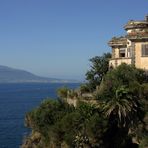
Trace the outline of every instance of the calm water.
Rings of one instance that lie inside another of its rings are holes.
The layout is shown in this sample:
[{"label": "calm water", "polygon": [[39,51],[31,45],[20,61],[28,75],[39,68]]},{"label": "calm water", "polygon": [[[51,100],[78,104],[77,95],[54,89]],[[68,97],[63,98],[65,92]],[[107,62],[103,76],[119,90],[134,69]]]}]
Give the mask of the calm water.
[{"label": "calm water", "polygon": [[18,148],[21,144],[24,136],[28,133],[28,128],[27,130],[24,126],[24,119],[25,113],[29,111],[34,107],[35,107],[40,104],[40,102],[44,99],[48,97],[56,99],[56,92],[57,88],[64,86],[67,86],[71,88],[75,88],[79,86],[79,84],[47,84],[43,83],[45,84],[0,84],[0,148]]}]

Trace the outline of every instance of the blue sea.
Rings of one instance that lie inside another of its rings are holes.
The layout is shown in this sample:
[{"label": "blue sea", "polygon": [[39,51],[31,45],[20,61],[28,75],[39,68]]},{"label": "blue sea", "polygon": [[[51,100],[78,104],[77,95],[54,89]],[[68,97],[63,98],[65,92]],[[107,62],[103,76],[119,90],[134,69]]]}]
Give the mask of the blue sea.
[{"label": "blue sea", "polygon": [[81,84],[76,83],[72,84],[63,84],[55,83],[51,84],[45,83],[28,83],[24,84],[0,84],[0,148],[19,148],[22,143],[24,137],[29,134],[29,129],[25,128],[24,123],[24,119],[26,112],[30,111],[35,107],[39,105],[42,101],[44,99],[48,98],[57,99],[56,90],[62,86],[66,86],[70,88],[75,88],[79,86]]}]

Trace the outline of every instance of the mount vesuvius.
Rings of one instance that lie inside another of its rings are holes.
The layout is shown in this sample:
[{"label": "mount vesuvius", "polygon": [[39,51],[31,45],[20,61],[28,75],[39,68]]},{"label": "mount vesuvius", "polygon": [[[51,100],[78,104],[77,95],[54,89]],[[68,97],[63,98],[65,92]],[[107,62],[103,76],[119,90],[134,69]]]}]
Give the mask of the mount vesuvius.
[{"label": "mount vesuvius", "polygon": [[54,83],[58,83],[71,82],[75,82],[71,80],[66,80],[51,78],[41,77],[31,73],[27,71],[18,69],[12,68],[5,66],[1,66],[0,64],[0,83],[28,83],[26,82],[30,83],[34,82],[35,83],[49,83],[47,82]]}]

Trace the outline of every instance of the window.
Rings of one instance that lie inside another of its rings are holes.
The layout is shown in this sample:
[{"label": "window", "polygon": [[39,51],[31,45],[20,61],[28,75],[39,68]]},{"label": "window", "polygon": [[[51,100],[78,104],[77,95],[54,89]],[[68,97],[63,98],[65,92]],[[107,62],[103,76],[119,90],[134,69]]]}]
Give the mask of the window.
[{"label": "window", "polygon": [[148,44],[142,44],[142,56],[148,56]]},{"label": "window", "polygon": [[128,47],[127,50],[127,57],[131,58],[132,56],[132,47]]},{"label": "window", "polygon": [[119,57],[125,57],[125,48],[120,48],[119,51]]}]

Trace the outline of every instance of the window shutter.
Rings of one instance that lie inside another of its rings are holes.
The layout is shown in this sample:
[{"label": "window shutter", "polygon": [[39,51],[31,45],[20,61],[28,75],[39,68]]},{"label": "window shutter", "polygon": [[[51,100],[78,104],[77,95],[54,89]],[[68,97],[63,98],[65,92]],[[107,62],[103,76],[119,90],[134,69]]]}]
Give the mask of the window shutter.
[{"label": "window shutter", "polygon": [[148,56],[148,44],[142,44],[142,56]]},{"label": "window shutter", "polygon": [[148,44],[144,45],[146,46],[145,51],[145,55],[147,55],[148,57]]},{"label": "window shutter", "polygon": [[142,51],[141,49],[142,53],[142,56],[144,56],[144,44],[142,44]]}]

